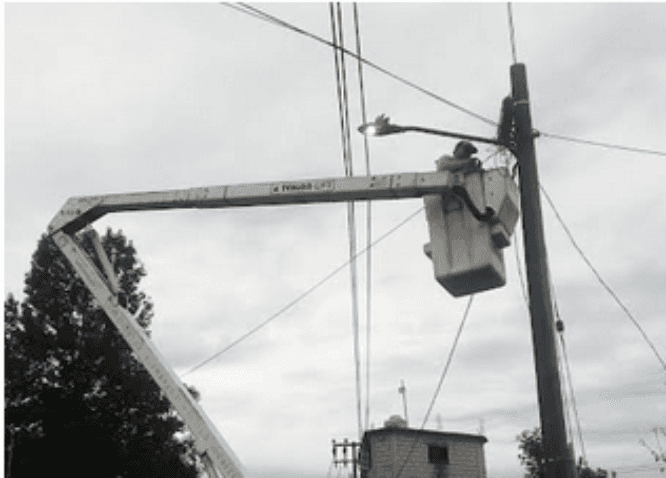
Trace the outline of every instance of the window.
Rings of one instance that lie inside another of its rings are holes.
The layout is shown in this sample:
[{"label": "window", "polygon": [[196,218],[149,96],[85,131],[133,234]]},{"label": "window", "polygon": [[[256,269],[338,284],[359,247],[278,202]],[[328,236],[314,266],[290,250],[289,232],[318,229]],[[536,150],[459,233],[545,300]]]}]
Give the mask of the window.
[{"label": "window", "polygon": [[435,464],[449,464],[448,448],[444,446],[440,446],[428,445],[428,462]]}]

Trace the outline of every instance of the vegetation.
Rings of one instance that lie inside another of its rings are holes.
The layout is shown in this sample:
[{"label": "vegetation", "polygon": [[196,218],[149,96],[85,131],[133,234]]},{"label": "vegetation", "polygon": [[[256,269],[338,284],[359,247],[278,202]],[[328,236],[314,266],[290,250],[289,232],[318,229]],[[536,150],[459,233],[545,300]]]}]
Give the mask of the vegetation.
[{"label": "vegetation", "polygon": [[[197,477],[197,457],[183,424],[144,367],[138,362],[122,337],[49,237],[43,235],[32,258],[31,269],[25,279],[25,299],[19,304],[10,294],[5,302],[5,477],[53,476],[117,478],[148,477]],[[137,259],[135,250],[121,232],[113,233],[109,229],[101,241],[118,277],[121,290],[117,299],[147,332],[152,319],[152,304],[139,289],[139,283],[145,272]],[[82,246],[95,258],[91,245],[82,239]]]},{"label": "vegetation", "polygon": [[[531,430],[525,430],[516,438],[519,443],[519,448],[520,452],[518,457],[526,470],[524,478],[543,478],[544,474],[541,465],[543,458],[541,432],[539,428]],[[580,460],[577,469],[579,478],[606,478],[610,476],[608,471],[598,468],[596,471],[584,465]]]},{"label": "vegetation", "polygon": [[666,472],[666,452],[662,449],[660,440],[659,438],[660,434],[666,437],[666,429],[662,427],[656,427],[651,430],[654,434],[658,449],[654,449],[650,446],[647,443],[644,439],[640,439],[639,442],[642,445],[649,451],[654,459],[659,464],[659,472],[662,473]]}]

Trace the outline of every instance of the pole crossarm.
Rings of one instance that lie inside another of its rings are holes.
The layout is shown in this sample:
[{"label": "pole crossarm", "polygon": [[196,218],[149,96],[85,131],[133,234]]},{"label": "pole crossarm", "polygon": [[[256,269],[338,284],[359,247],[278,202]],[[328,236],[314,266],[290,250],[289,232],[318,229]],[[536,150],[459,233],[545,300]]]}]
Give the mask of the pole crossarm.
[{"label": "pole crossarm", "polygon": [[414,198],[426,195],[443,193],[450,187],[451,173],[445,172],[412,172],[370,176],[295,180],[259,183],[202,187],[157,191],[74,197],[69,199],[49,224],[48,230],[50,235],[61,230],[71,235],[107,213],[130,211],[196,208],[226,208],[244,206],[277,205],[387,199]]}]

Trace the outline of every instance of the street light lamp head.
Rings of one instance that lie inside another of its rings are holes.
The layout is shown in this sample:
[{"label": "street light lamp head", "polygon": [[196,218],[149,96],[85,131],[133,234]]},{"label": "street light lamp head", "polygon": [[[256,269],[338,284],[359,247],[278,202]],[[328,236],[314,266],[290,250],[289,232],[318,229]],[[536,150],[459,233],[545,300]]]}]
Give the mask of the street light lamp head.
[{"label": "street light lamp head", "polygon": [[404,128],[389,123],[390,120],[388,116],[382,114],[375,119],[374,122],[361,125],[357,130],[363,134],[375,136],[383,136],[395,133],[403,132]]},{"label": "street light lamp head", "polygon": [[378,129],[375,125],[374,123],[367,123],[363,125],[361,125],[358,129],[358,131],[368,136],[377,136],[377,133]]}]

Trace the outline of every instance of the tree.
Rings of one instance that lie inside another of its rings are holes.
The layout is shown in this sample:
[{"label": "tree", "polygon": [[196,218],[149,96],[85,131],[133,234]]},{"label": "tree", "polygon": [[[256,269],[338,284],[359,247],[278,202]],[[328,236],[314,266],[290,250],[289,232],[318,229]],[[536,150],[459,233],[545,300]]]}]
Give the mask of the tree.
[{"label": "tree", "polygon": [[[542,445],[542,440],[540,428],[536,428],[532,430],[525,430],[515,438],[519,443],[519,448],[520,452],[518,456],[522,464],[526,469],[525,478],[542,478],[544,474],[541,464],[543,459]],[[584,465],[581,458],[577,467],[578,478],[607,478],[609,475],[607,471],[599,468],[596,471]]]},{"label": "tree", "polygon": [[[20,305],[10,294],[5,303],[5,449],[6,477],[54,476],[116,478],[151,477],[196,477],[198,473],[195,451],[182,422],[170,405],[169,401],[136,358],[127,344],[50,238],[43,235],[32,258],[31,269],[25,279],[25,299]],[[148,333],[153,314],[151,302],[139,288],[139,283],[145,272],[138,260],[133,246],[122,233],[109,231],[100,239],[120,282],[119,303],[135,316],[138,323]],[[92,257],[96,257],[89,241],[81,237],[82,246]]]},{"label": "tree", "polygon": [[656,427],[651,430],[655,435],[656,442],[658,447],[658,451],[649,446],[645,440],[641,438],[638,442],[646,448],[647,448],[657,463],[661,462],[661,465],[659,467],[659,472],[663,474],[666,470],[666,466],[663,465],[666,464],[666,452],[662,449],[661,444],[659,437],[660,433],[666,437],[666,429],[662,427]]},{"label": "tree", "polygon": [[537,428],[531,431],[525,430],[518,436],[516,438],[519,443],[519,448],[520,452],[518,456],[522,465],[525,466],[527,472],[524,477],[535,478],[540,478],[542,475],[542,471],[540,468],[540,464],[542,459],[541,448],[541,434],[539,428]]}]

